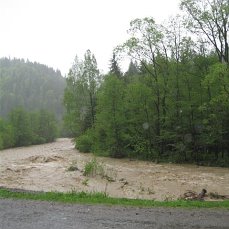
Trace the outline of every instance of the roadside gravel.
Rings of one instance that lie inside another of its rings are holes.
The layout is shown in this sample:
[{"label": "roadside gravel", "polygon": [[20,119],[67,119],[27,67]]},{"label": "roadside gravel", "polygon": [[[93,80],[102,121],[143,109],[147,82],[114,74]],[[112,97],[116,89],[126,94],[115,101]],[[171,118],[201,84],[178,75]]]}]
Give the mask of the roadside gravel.
[{"label": "roadside gravel", "polygon": [[182,229],[196,228],[207,229],[229,229],[229,211],[222,209],[192,209],[170,208],[137,208],[129,207],[107,206],[98,205],[94,206],[90,205],[68,204],[40,201],[0,199],[0,229],[66,229],[98,229],[113,228],[134,229],[157,228],[163,229],[167,228]]}]

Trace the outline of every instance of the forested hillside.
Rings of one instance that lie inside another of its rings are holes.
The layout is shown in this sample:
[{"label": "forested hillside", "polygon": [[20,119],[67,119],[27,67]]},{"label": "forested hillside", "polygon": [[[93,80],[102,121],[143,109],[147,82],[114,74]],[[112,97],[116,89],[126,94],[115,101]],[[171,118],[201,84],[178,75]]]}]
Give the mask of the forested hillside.
[{"label": "forested hillside", "polygon": [[60,71],[55,71],[55,70],[44,65],[38,63],[34,63],[20,59],[16,59],[2,58],[0,61],[0,117],[6,117],[10,113],[12,109],[19,107],[23,108],[27,111],[38,111],[41,109],[49,111],[55,114],[56,118],[60,120],[62,119],[64,109],[62,104],[65,85],[65,79],[61,75]]},{"label": "forested hillside", "polygon": [[[87,51],[83,60],[76,59],[68,76],[64,99],[67,112],[65,119],[65,123],[77,138],[76,147],[84,152],[92,152],[96,154],[117,157],[134,157],[157,161],[185,162],[203,164],[229,166],[229,60],[228,37],[229,9],[227,0],[214,1],[210,0],[182,0],[180,5],[185,15],[169,19],[167,24],[157,24],[153,18],[135,19],[130,23],[129,34],[130,38],[123,44],[117,47],[112,59],[110,73],[102,77],[99,73],[95,57],[91,52]],[[129,56],[132,60],[128,71],[124,74],[120,70],[117,57],[124,54]]]}]

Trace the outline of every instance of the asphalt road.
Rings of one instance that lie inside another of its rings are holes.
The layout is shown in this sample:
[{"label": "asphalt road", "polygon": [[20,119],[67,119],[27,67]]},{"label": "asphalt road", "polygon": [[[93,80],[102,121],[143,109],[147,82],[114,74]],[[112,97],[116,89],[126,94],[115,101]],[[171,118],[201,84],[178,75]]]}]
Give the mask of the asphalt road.
[{"label": "asphalt road", "polygon": [[201,228],[202,229],[229,229],[229,211],[221,209],[194,209],[152,208],[141,208],[109,206],[98,206],[71,204],[67,204],[22,200],[0,199],[0,229],[74,229],[90,229],[118,228],[133,229],[158,228],[163,229],[167,228],[182,229],[190,228],[195,229]]}]

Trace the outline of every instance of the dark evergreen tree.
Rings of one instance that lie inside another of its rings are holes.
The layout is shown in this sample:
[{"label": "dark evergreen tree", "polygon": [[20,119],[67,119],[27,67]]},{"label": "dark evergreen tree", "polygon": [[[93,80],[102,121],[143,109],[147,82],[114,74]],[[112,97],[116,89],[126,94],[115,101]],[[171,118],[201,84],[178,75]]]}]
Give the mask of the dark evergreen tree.
[{"label": "dark evergreen tree", "polygon": [[116,75],[117,77],[121,79],[123,74],[122,73],[118,63],[117,58],[115,53],[114,52],[112,58],[110,62],[111,62],[110,69],[109,73],[112,74]]},{"label": "dark evergreen tree", "polygon": [[125,76],[135,76],[139,74],[140,73],[136,60],[135,62],[131,60],[127,71],[125,74]]}]

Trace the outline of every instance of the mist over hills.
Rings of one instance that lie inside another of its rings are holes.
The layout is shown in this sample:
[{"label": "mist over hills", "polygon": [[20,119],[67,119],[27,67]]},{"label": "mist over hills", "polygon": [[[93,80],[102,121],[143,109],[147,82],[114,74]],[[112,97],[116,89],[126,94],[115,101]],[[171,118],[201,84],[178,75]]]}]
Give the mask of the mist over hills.
[{"label": "mist over hills", "polygon": [[63,115],[64,110],[63,101],[63,96],[66,83],[59,70],[55,70],[45,65],[34,62],[26,61],[23,59],[19,59],[1,58],[0,61],[0,117],[6,117],[10,111],[18,107],[22,107],[24,109],[28,111],[37,111],[43,109],[54,113],[57,119],[61,119]]}]

